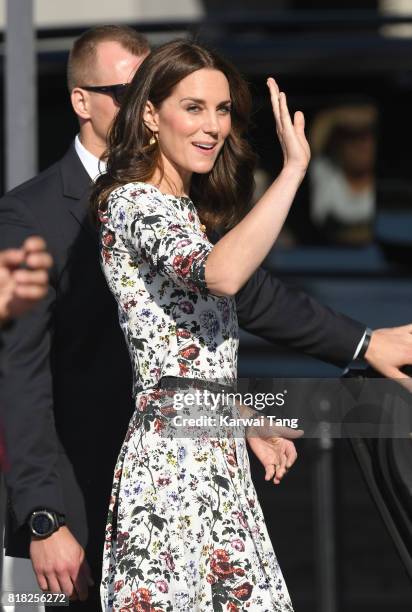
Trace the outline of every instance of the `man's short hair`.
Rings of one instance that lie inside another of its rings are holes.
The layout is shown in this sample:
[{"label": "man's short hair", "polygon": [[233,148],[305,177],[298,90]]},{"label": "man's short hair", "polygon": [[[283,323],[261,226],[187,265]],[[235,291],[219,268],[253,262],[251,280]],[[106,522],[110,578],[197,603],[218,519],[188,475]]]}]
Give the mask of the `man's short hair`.
[{"label": "man's short hair", "polygon": [[124,49],[137,56],[141,56],[150,52],[150,47],[147,38],[129,26],[121,25],[104,25],[92,28],[83,33],[74,43],[69,55],[67,70],[67,84],[70,93],[77,86],[88,84],[92,78],[97,45],[103,41],[118,42]]}]

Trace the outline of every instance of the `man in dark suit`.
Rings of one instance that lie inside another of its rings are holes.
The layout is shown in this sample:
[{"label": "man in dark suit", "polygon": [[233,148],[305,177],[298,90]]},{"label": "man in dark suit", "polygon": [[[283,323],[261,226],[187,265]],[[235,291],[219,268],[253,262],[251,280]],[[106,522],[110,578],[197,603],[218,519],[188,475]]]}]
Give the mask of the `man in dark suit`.
[{"label": "man in dark suit", "polygon": [[[12,191],[0,201],[1,246],[12,246],[34,232],[43,235],[55,260],[48,297],[34,312],[7,334],[8,376],[3,395],[7,439],[11,463],[7,483],[17,529],[8,540],[10,552],[26,554],[31,531],[30,555],[41,588],[71,593],[84,600],[91,582],[85,559],[91,564],[95,584],[99,581],[104,528],[113,467],[132,412],[130,368],[129,358],[118,322],[116,305],[107,287],[99,265],[96,233],[88,217],[88,199],[91,182],[99,172],[99,158],[104,150],[107,130],[117,110],[116,99],[149,49],[142,44],[137,52],[116,35],[125,29],[108,27],[92,29],[76,42],[69,61],[69,85],[73,107],[80,121],[80,134],[63,159],[34,179]],[[263,270],[258,270],[237,296],[239,322],[243,328],[270,341],[278,342],[343,367],[360,351],[375,368],[388,375],[412,359],[412,340],[408,329],[378,330],[369,335],[363,325],[322,306],[304,293],[286,288],[280,281]],[[92,605],[98,609],[96,588],[91,590]]]}]

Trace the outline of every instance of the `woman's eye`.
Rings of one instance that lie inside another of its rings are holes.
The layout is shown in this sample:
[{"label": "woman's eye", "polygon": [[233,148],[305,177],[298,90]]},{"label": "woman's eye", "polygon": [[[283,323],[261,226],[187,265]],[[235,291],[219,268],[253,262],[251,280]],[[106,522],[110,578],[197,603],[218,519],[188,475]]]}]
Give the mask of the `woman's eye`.
[{"label": "woman's eye", "polygon": [[187,110],[191,112],[195,112],[201,109],[199,107],[198,105],[189,105],[191,106],[187,107]]},{"label": "woman's eye", "polygon": [[224,106],[219,109],[220,112],[224,114],[227,114],[231,112],[231,107],[229,106]]}]

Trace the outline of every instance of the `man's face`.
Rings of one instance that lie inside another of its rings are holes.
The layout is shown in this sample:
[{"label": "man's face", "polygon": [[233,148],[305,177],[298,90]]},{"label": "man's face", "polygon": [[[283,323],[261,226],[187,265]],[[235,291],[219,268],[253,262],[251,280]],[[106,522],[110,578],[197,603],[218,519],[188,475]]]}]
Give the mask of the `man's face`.
[{"label": "man's face", "polygon": [[[131,81],[137,69],[147,55],[138,56],[134,55],[125,49],[117,42],[106,41],[100,43],[96,49],[96,60],[94,65],[92,82],[82,83],[82,85],[97,86],[127,83]],[[111,93],[92,92],[83,90],[87,100],[87,109],[91,130],[89,135],[95,146],[105,147],[108,131],[119,108],[118,104]]]}]

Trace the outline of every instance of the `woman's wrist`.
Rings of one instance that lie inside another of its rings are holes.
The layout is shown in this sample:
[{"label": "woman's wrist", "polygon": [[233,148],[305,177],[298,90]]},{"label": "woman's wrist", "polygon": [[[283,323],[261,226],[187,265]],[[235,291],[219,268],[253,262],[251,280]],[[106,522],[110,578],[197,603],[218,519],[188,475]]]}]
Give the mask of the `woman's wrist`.
[{"label": "woman's wrist", "polygon": [[294,162],[287,162],[283,167],[280,174],[289,180],[294,180],[300,185],[306,175],[307,167],[303,167],[293,163]]}]

